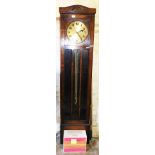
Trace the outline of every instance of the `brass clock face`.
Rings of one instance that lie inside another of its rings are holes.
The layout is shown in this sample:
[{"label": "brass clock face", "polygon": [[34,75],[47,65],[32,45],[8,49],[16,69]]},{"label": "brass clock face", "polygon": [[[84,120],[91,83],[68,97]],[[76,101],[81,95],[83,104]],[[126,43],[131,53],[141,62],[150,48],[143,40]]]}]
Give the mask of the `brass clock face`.
[{"label": "brass clock face", "polygon": [[78,44],[81,43],[86,40],[86,39],[88,35],[88,29],[84,23],[80,21],[73,21],[75,22],[71,22],[68,27],[67,30],[67,36],[71,42]]}]

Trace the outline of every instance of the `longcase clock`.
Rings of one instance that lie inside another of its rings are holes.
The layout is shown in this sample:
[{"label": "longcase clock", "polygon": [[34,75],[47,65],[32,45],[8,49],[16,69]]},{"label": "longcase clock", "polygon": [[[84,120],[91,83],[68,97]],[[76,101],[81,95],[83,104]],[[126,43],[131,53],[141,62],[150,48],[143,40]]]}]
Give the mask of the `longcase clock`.
[{"label": "longcase clock", "polygon": [[92,81],[92,73],[93,55],[94,33],[94,24],[96,9],[94,8],[89,8],[84,6],[78,5],[75,5],[67,7],[59,7],[60,17],[60,31],[61,35],[60,40],[61,56],[60,91],[60,107],[61,123],[60,127],[61,139],[61,144],[63,141],[63,134],[64,130],[86,130],[88,141],[88,143],[91,138],[92,134],[91,124],[92,120],[91,109],[91,103]]}]

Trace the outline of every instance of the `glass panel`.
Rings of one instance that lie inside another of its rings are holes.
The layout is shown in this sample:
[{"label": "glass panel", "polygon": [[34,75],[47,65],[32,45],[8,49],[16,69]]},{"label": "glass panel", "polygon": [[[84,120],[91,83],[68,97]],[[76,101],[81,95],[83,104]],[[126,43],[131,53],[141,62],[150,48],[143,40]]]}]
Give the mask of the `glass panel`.
[{"label": "glass panel", "polygon": [[64,119],[67,120],[71,119],[71,75],[72,59],[72,50],[68,49],[65,49],[64,54],[64,104],[63,108],[64,110]]},{"label": "glass panel", "polygon": [[67,120],[86,120],[87,118],[87,104],[88,78],[88,50],[84,49],[81,50],[77,49],[73,50],[69,49],[65,49],[64,54],[64,108],[63,106],[64,112],[64,119]]},{"label": "glass panel", "polygon": [[81,87],[81,96],[80,111],[80,119],[82,120],[86,120],[87,118],[87,100],[88,84],[88,64],[89,66],[88,61],[88,55],[89,57],[88,52],[88,50],[84,49],[82,51],[82,72]]}]

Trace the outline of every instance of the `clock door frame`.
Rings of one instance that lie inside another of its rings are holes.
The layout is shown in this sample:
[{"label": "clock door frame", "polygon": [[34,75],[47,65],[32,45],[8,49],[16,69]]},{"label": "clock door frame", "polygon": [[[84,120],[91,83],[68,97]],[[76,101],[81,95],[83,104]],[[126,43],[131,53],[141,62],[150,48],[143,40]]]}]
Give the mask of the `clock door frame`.
[{"label": "clock door frame", "polygon": [[[66,130],[86,130],[88,141],[88,143],[92,136],[91,126],[92,122],[92,113],[91,109],[92,103],[91,105],[92,95],[92,73],[93,55],[94,35],[94,24],[96,9],[92,8],[88,8],[84,6],[78,5],[72,5],[74,6],[65,7],[61,7],[59,8],[60,16],[60,44],[61,52],[60,57],[61,55],[60,70],[61,70],[60,75],[60,109],[61,123],[60,127],[61,139],[61,143],[63,143],[63,131]],[[89,52],[88,57],[88,69],[87,94],[86,104],[87,108],[87,119],[85,120],[65,120],[64,117],[64,93],[65,95],[64,88],[64,68],[65,64],[64,59],[65,55],[64,53],[65,49],[77,49],[81,50],[85,49]],[[83,42],[79,44],[72,44],[68,41],[67,32],[67,28],[69,24],[74,21],[80,21],[84,23],[87,26],[88,30],[88,34],[87,39]]]}]

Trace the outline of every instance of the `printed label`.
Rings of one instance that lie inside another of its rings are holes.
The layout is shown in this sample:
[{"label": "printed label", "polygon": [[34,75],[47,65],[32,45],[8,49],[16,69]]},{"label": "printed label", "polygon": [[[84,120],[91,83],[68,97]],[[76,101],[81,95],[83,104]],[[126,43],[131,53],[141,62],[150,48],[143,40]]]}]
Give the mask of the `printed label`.
[{"label": "printed label", "polygon": [[71,139],[71,144],[77,144],[77,140],[75,139]]}]

